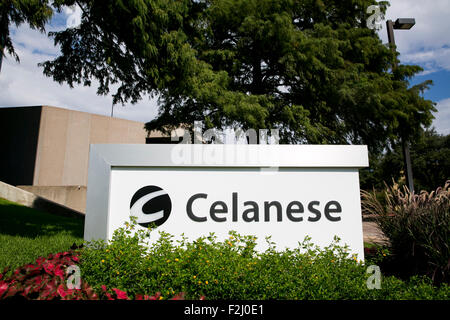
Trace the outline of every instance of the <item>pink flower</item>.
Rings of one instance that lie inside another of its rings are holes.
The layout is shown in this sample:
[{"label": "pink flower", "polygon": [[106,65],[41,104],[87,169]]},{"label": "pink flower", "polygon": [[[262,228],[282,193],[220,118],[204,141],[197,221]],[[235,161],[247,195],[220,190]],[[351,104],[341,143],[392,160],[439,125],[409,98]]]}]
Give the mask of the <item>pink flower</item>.
[{"label": "pink flower", "polygon": [[116,294],[118,299],[126,299],[124,300],[128,299],[128,297],[126,293],[126,292],[120,290],[116,288],[113,288],[113,290]]}]

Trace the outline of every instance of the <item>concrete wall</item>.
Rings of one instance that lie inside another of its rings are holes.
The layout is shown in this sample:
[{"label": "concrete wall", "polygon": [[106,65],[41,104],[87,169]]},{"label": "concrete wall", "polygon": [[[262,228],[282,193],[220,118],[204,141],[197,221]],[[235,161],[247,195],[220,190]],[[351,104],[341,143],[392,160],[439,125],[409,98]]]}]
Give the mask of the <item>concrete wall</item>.
[{"label": "concrete wall", "polygon": [[97,143],[115,143],[144,144],[147,134],[144,128],[144,124],[139,122],[103,116],[82,112],[46,106],[42,107],[34,173],[33,186],[87,186],[87,181],[89,150],[89,145]]},{"label": "concrete wall", "polygon": [[21,189],[2,182],[0,180],[0,198],[3,198],[13,202],[21,204],[25,206],[48,212],[49,213],[60,215],[80,218],[84,219],[84,213],[81,213],[65,206],[54,202]]},{"label": "concrete wall", "polygon": [[72,209],[85,214],[86,208],[86,198],[87,190],[86,186],[16,186],[21,189],[57,203],[61,204]]}]

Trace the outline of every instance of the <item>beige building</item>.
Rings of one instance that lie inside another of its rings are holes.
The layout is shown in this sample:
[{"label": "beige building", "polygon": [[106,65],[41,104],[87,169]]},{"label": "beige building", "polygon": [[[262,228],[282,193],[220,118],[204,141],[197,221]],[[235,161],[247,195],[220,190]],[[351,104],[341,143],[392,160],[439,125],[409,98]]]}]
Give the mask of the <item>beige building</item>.
[{"label": "beige building", "polygon": [[144,128],[144,123],[48,106],[0,108],[0,139],[1,144],[0,171],[0,181],[19,187],[70,207],[84,213],[88,170],[89,152],[89,144],[114,143],[141,144],[150,143],[165,143],[169,140],[158,133],[152,134],[150,138]]}]

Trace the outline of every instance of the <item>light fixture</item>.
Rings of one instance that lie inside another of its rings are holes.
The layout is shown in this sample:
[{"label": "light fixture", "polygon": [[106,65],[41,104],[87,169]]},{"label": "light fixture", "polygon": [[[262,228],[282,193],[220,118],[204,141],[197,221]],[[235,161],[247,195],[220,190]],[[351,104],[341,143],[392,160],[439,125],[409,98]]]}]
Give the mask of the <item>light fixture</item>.
[{"label": "light fixture", "polygon": [[415,19],[413,18],[400,18],[396,20],[393,27],[394,27],[394,29],[408,30],[412,28],[415,24]]}]

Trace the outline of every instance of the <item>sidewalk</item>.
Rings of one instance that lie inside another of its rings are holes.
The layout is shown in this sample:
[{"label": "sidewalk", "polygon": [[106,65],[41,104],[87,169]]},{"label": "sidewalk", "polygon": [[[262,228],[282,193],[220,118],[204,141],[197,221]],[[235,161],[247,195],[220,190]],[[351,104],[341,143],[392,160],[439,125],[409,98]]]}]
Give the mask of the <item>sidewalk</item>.
[{"label": "sidewalk", "polygon": [[388,240],[379,228],[376,222],[370,221],[363,221],[363,238],[364,242],[372,243],[377,244],[385,244],[389,241]]}]

